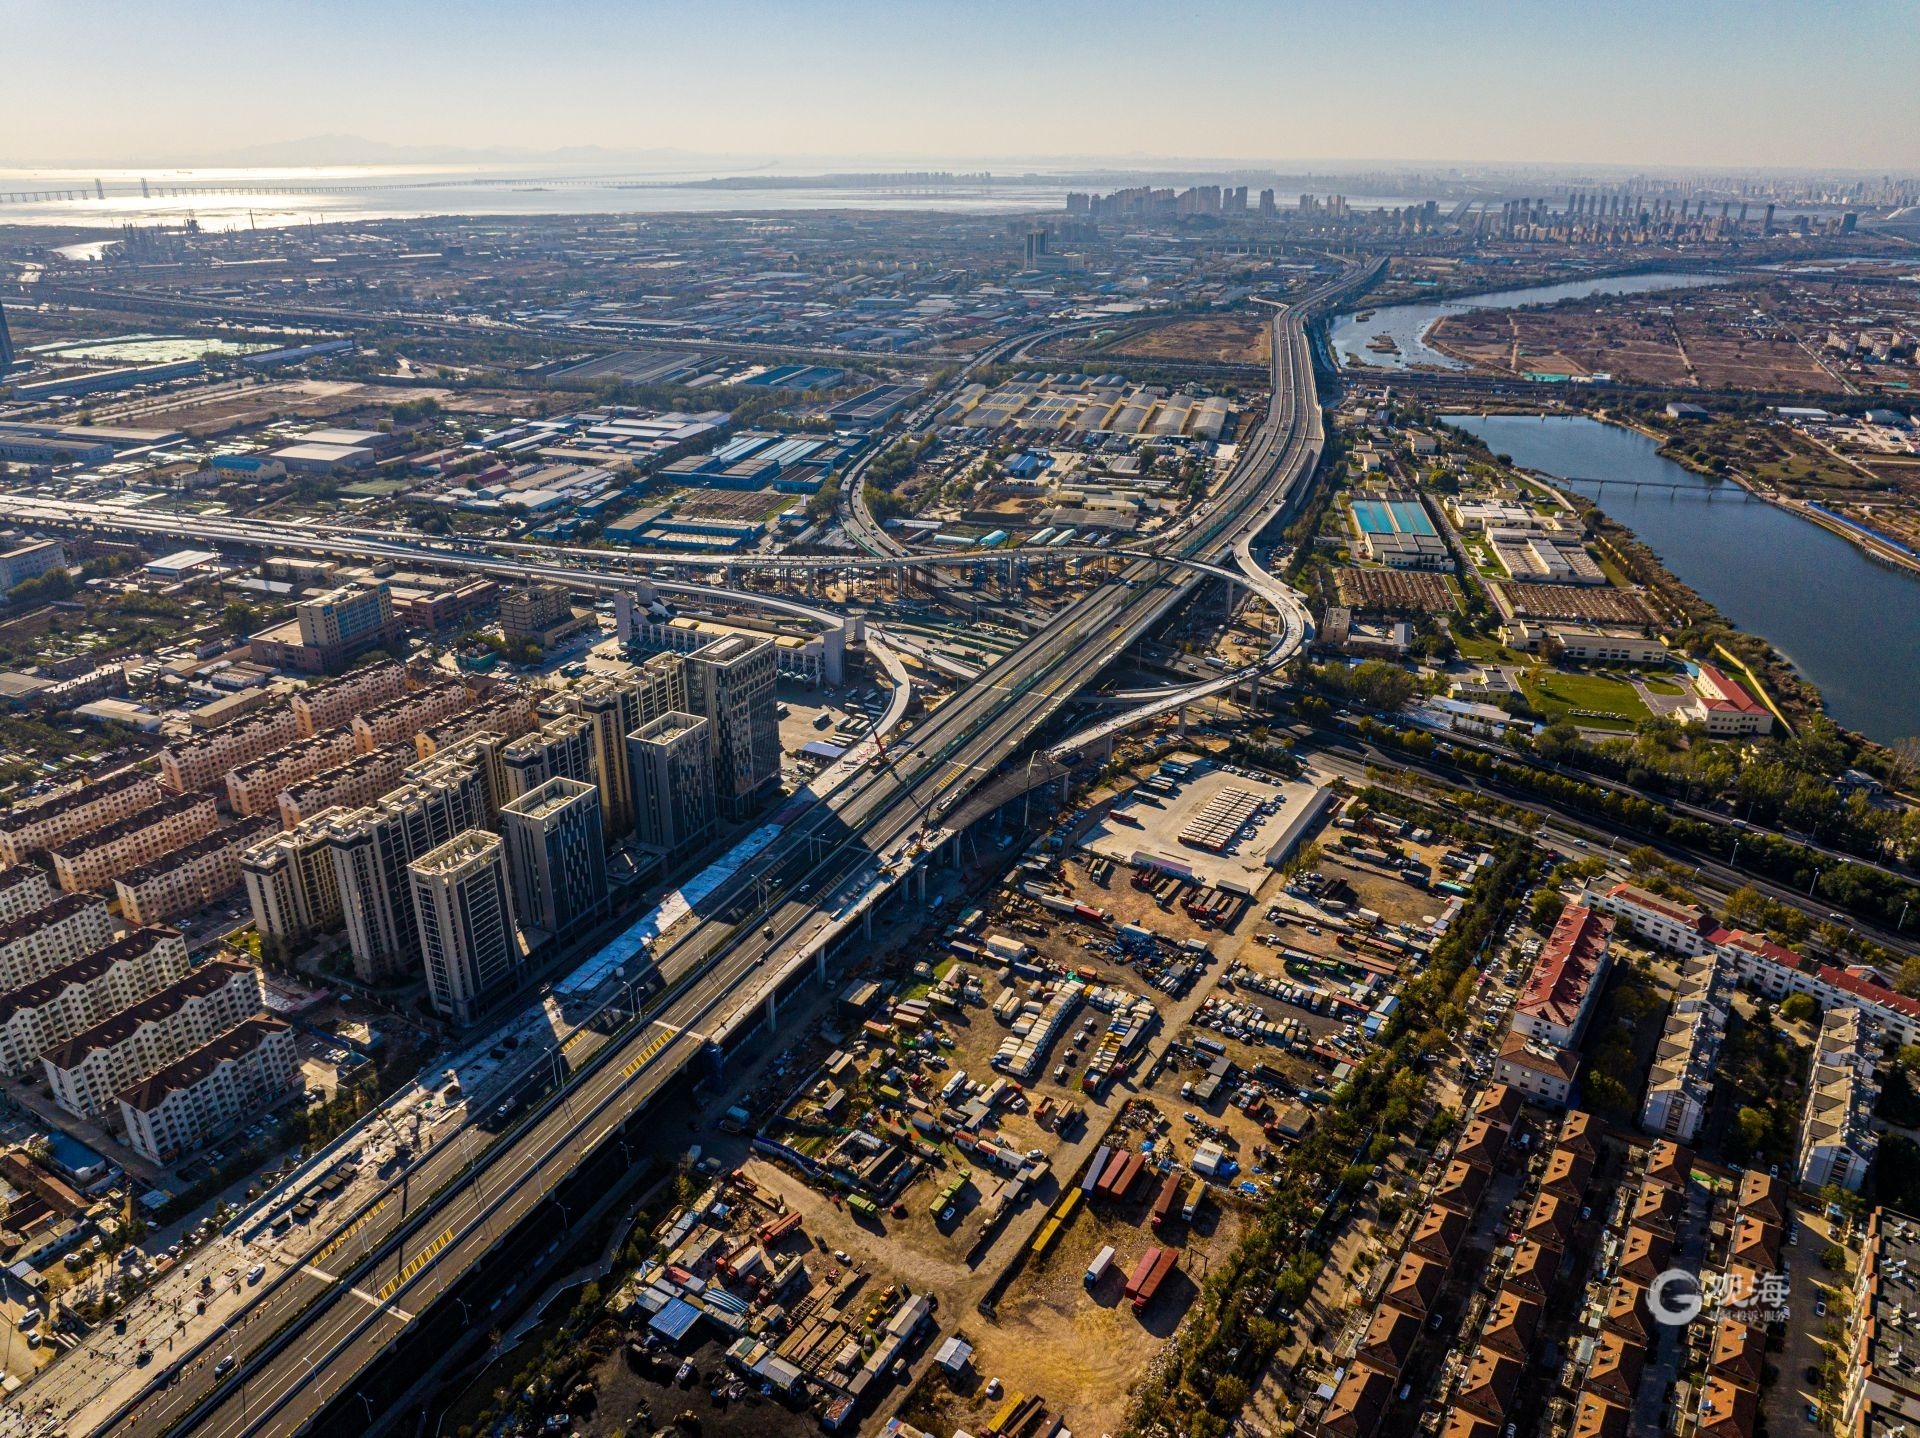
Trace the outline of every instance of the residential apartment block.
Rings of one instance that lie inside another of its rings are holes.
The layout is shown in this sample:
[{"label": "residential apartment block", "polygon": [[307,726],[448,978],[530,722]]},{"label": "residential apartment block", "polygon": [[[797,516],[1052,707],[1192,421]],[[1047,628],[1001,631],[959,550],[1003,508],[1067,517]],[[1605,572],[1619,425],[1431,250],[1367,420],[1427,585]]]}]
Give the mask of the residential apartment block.
[{"label": "residential apartment block", "polygon": [[593,784],[562,776],[550,779],[504,806],[501,815],[516,914],[522,928],[536,928],[549,937],[562,937],[605,915],[608,904],[608,883],[598,791]]},{"label": "residential apartment block", "polygon": [[1880,1091],[1877,1074],[1880,1051],[1879,1031],[1863,1009],[1835,1007],[1825,1012],[1814,1049],[1796,1155],[1796,1177],[1800,1187],[1816,1191],[1831,1184],[1856,1193],[1861,1187],[1877,1153],[1878,1137],[1873,1118]]},{"label": "residential apartment block", "polygon": [[227,826],[115,877],[113,883],[123,919],[134,925],[153,925],[194,911],[241,887],[240,857],[245,850],[277,831],[276,820],[263,815]]},{"label": "residential apartment block", "polygon": [[0,871],[0,923],[8,922],[52,902],[56,891],[43,868],[32,864],[18,864]]},{"label": "residential apartment block", "polygon": [[1796,952],[1744,931],[1720,931],[1713,935],[1715,950],[1730,965],[1738,983],[1777,1001],[1795,993],[1808,994],[1825,1012],[1836,1008],[1864,1010],[1888,1041],[1903,1045],[1920,1043],[1920,1002],[1895,990],[1885,976],[1870,966],[1843,968],[1811,962]]},{"label": "residential apartment block", "polygon": [[475,700],[472,692],[456,681],[444,681],[411,691],[354,716],[351,723],[360,752],[367,753],[382,746],[403,742],[411,743],[418,734],[440,724],[472,706]]},{"label": "residential apartment block", "polygon": [[189,965],[185,941],[176,931],[160,928],[143,928],[50,972],[34,982],[0,996],[0,1071],[15,1076],[29,1069],[44,1052],[186,975]]},{"label": "residential apartment block", "polygon": [[241,815],[277,814],[280,793],[351,761],[363,752],[352,728],[340,728],[296,741],[227,774],[227,787],[230,806]]},{"label": "residential apartment block", "polygon": [[351,811],[336,811],[326,833],[356,973],[364,982],[379,983],[418,972],[421,954],[409,864],[465,831],[483,829],[489,822],[487,789],[479,768],[449,755],[416,767],[409,782],[373,803]]},{"label": "residential apartment block", "polygon": [[1515,1002],[1512,1021],[1515,1032],[1564,1048],[1576,1046],[1598,1001],[1610,962],[1613,920],[1583,905],[1568,905],[1532,965],[1528,978]]},{"label": "residential apartment block", "polygon": [[430,995],[435,1010],[458,1025],[472,1024],[516,987],[525,973],[510,895],[504,844],[497,835],[470,830],[412,862],[409,870]]},{"label": "residential apartment block", "polygon": [[690,853],[711,838],[717,823],[717,800],[710,747],[711,727],[706,719],[687,713],[667,711],[627,736],[636,838],[643,845],[668,853]]},{"label": "residential apartment block", "polygon": [[591,725],[595,772],[600,791],[606,834],[610,841],[631,832],[635,825],[633,780],[627,736],[668,712],[686,712],[688,705],[684,657],[668,653],[650,656],[619,673],[593,675],[563,696],[563,702]]},{"label": "residential apartment block", "polygon": [[298,1061],[293,1033],[287,1022],[267,1015],[251,1017],[192,1053],[134,1085],[118,1096],[122,1124],[132,1148],[155,1163],[167,1163],[275,1106],[297,1087]]},{"label": "residential apartment block", "polygon": [[1837,1431],[1855,1438],[1899,1438],[1920,1421],[1920,1370],[1907,1346],[1913,1340],[1915,1272],[1920,1272],[1920,1220],[1877,1206],[1869,1215],[1851,1293],[1832,1307],[1846,1322],[1846,1334],[1839,1347],[1842,1370]]},{"label": "residential apartment block", "polygon": [[231,770],[264,757],[302,737],[292,710],[282,707],[249,713],[220,727],[165,747],[160,754],[162,786],[174,793],[205,789]]},{"label": "residential apartment block", "polygon": [[281,792],[278,798],[279,820],[284,827],[291,828],[321,810],[334,807],[355,808],[368,804],[401,784],[407,768],[415,763],[415,752],[411,744],[397,743],[373,750]]},{"label": "residential apartment block", "polygon": [[216,958],[198,966],[171,983],[44,1052],[41,1063],[57,1103],[73,1114],[96,1120],[113,1117],[115,1096],[140,1080],[181,1059],[261,1011],[260,974],[249,965]]},{"label": "residential apartment block", "polygon": [[466,710],[414,736],[414,745],[418,759],[425,761],[476,736],[493,735],[505,740],[512,740],[531,731],[536,724],[532,699],[522,690],[501,688]]},{"label": "residential apartment block", "polygon": [[330,824],[340,811],[322,810],[291,830],[273,835],[243,853],[240,865],[256,929],[266,939],[282,947],[299,947],[315,934],[331,931],[342,920],[341,900],[335,870],[327,845]]},{"label": "residential apartment block", "polygon": [[61,894],[47,905],[0,925],[0,990],[18,989],[106,945],[113,939],[114,927],[105,900],[93,894]]},{"label": "residential apartment block", "polygon": [[689,708],[709,721],[718,805],[723,818],[736,822],[753,814],[778,788],[781,756],[776,705],[777,661],[773,641],[730,634],[692,653],[686,661]]},{"label": "residential apartment block", "polygon": [[308,737],[350,724],[355,716],[399,697],[407,688],[407,671],[398,661],[367,666],[326,683],[312,685],[295,693],[290,700],[289,708],[297,724],[297,737]]},{"label": "residential apartment block", "polygon": [[597,786],[592,728],[584,717],[573,714],[560,714],[546,719],[539,728],[508,743],[500,753],[509,797],[517,799],[557,777]]},{"label": "residential apartment block", "polygon": [[1633,935],[1667,951],[1683,954],[1707,953],[1715,926],[1699,906],[1664,897],[1637,886],[1621,883],[1603,892],[1588,890],[1581,895],[1580,904],[1625,922]]},{"label": "residential apartment block", "polygon": [[1494,1080],[1517,1091],[1530,1101],[1546,1107],[1565,1108],[1570,1101],[1573,1083],[1578,1071],[1578,1056],[1573,1051],[1544,1040],[1532,1038],[1516,1030],[1509,1030],[1495,1061]]},{"label": "residential apartment block", "polygon": [[15,805],[0,814],[0,863],[19,866],[31,853],[53,849],[82,834],[117,821],[155,803],[164,796],[154,777],[135,769],[127,769],[47,797]]},{"label": "residential apartment block", "polygon": [[1729,1017],[1732,983],[1727,970],[1715,953],[1683,958],[1675,994],[1655,1056],[1639,1120],[1643,1130],[1683,1143],[1693,1143],[1704,1121]]},{"label": "residential apartment block", "polygon": [[51,852],[57,883],[68,892],[103,891],[115,876],[154,861],[213,832],[219,821],[213,796],[197,792],[170,796],[105,826],[67,840]]}]

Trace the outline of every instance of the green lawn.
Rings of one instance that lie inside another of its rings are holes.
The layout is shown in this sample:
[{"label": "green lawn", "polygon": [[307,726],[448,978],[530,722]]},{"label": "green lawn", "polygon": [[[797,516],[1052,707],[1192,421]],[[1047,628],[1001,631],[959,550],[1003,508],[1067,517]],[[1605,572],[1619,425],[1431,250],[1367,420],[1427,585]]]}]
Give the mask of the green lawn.
[{"label": "green lawn", "polygon": [[1522,677],[1521,686],[1533,706],[1553,719],[1565,718],[1589,727],[1627,730],[1650,716],[1650,711],[1629,682],[1608,675],[1536,669]]},{"label": "green lawn", "polygon": [[1529,657],[1508,648],[1496,640],[1482,636],[1464,634],[1456,630],[1454,636],[1456,647],[1463,658],[1482,664],[1491,663],[1522,665],[1529,663]]}]

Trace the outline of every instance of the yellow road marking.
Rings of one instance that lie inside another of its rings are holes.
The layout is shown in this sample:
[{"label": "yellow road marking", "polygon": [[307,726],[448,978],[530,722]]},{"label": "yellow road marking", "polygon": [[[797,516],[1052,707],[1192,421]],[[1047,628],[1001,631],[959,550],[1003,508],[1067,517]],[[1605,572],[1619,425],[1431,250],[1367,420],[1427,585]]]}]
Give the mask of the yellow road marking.
[{"label": "yellow road marking", "polygon": [[318,1264],[336,1251],[388,1204],[391,1194],[381,1198],[352,1221],[349,1225],[317,1251],[308,1256],[308,1264]]},{"label": "yellow road marking", "polygon": [[631,1078],[673,1040],[674,1035],[673,1031],[663,1031],[654,1037],[621,1071],[622,1079]]},{"label": "yellow road marking", "polygon": [[409,1259],[396,1277],[387,1281],[378,1291],[377,1297],[383,1302],[414,1276],[454,1239],[454,1230],[450,1227],[444,1230]]}]

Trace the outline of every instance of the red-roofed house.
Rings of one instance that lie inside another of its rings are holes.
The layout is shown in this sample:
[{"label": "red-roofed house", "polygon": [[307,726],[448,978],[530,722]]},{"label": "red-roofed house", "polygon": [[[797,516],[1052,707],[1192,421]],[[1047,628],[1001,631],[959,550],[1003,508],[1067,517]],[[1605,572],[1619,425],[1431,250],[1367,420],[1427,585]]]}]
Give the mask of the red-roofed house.
[{"label": "red-roofed house", "polygon": [[1659,947],[1683,954],[1702,954],[1710,949],[1710,936],[1716,928],[1709,916],[1697,906],[1661,896],[1638,886],[1622,883],[1602,892],[1588,890],[1583,893],[1580,904],[1625,922],[1634,935]]},{"label": "red-roofed house", "polygon": [[1866,1010],[1885,1036],[1900,1044],[1920,1043],[1920,1002],[1893,989],[1883,973],[1868,965],[1843,968],[1807,961],[1797,952],[1745,931],[1717,930],[1711,938],[1715,949],[1732,967],[1739,983],[1777,1001],[1797,992],[1810,995],[1826,1010],[1835,1007]]},{"label": "red-roofed house", "polygon": [[1739,684],[1711,665],[1701,664],[1693,682],[1696,699],[1676,711],[1681,719],[1704,724],[1709,734],[1719,736],[1770,733],[1772,718],[1770,711]]},{"label": "red-roofed house", "polygon": [[1563,1108],[1568,1104],[1579,1064],[1578,1056],[1574,1051],[1510,1031],[1496,1059],[1495,1078],[1538,1105]]},{"label": "red-roofed house", "polygon": [[1566,1049],[1576,1045],[1599,995],[1607,970],[1614,919],[1584,905],[1574,905],[1565,909],[1533,965],[1526,984],[1515,1003],[1513,1028],[1516,1032]]}]

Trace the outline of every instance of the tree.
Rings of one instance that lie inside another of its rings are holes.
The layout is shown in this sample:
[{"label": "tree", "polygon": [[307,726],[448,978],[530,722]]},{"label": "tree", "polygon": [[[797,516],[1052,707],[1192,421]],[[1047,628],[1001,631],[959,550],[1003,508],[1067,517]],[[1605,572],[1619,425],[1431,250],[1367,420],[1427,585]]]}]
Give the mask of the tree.
[{"label": "tree", "polygon": [[231,636],[242,637],[253,633],[258,625],[258,613],[252,606],[236,600],[225,607],[222,616],[223,629]]},{"label": "tree", "polygon": [[1543,889],[1536,897],[1531,907],[1529,921],[1532,927],[1543,934],[1551,932],[1566,908],[1566,900],[1557,890]]},{"label": "tree", "polygon": [[1758,1151],[1767,1139],[1770,1128],[1768,1117],[1763,1111],[1749,1106],[1741,1106],[1735,1116],[1735,1135],[1744,1152],[1750,1154]]},{"label": "tree", "polygon": [[1620,1080],[1609,1072],[1591,1072],[1582,1082],[1584,1102],[1593,1110],[1607,1116],[1629,1115],[1634,1109],[1631,1094]]},{"label": "tree", "polygon": [[1780,1005],[1780,1015],[1791,1022],[1804,1023],[1813,1021],[1819,1015],[1819,1005],[1811,995],[1803,993],[1795,993],[1788,996]]}]

